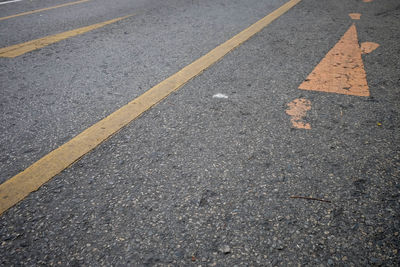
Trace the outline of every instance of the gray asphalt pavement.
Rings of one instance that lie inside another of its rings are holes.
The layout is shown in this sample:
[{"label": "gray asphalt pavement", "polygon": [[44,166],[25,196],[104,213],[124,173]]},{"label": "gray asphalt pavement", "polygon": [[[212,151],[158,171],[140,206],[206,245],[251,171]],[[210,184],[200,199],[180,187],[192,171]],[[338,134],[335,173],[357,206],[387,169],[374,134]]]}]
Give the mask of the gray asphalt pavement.
[{"label": "gray asphalt pavement", "polygon": [[[0,216],[0,265],[5,266],[236,266],[398,266],[400,262],[400,118],[400,3],[396,0],[378,0],[368,3],[358,0],[303,0],[288,12],[201,74],[9,210]],[[131,14],[135,16],[104,27],[13,58],[0,58],[1,111],[0,120],[0,182],[4,182],[87,128],[285,3],[281,0],[218,0],[114,1],[92,0],[84,3],[1,21],[0,48]],[[357,28],[359,42],[375,42],[380,45],[375,51],[362,56],[371,96],[363,97],[299,90],[299,86],[354,22]],[[307,98],[313,105],[304,120],[311,124],[312,130],[294,129],[286,112],[287,104],[297,98]],[[0,5],[0,17],[60,4],[66,1],[35,0]],[[351,20],[348,13],[362,13],[361,20]],[[229,98],[214,98],[219,92]],[[290,197],[303,196],[310,199]]]},{"label": "gray asphalt pavement", "polygon": [[[0,35],[0,43],[1,47],[15,44],[131,14],[138,14],[130,18],[89,33],[69,39],[13,59],[2,58],[0,68],[2,89],[1,105],[2,109],[1,124],[1,136],[0,167],[3,171],[0,177],[1,182],[23,170],[37,160],[112,112],[236,34],[281,5],[284,1],[251,1],[244,4],[239,1],[180,1],[93,1],[42,13],[2,21],[3,29]],[[14,9],[10,12],[0,10],[0,16],[6,16],[29,10],[37,9],[62,3],[51,1],[33,1],[28,7],[18,12]],[[25,2],[14,3],[23,6]]]}]

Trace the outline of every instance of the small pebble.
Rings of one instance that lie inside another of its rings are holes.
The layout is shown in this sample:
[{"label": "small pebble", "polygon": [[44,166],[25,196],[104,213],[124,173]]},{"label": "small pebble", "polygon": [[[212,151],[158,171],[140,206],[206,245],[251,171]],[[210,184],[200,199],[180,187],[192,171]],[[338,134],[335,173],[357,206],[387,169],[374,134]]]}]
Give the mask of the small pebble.
[{"label": "small pebble", "polygon": [[231,252],[231,250],[229,246],[228,245],[224,245],[220,247],[219,251],[225,254],[227,254]]}]

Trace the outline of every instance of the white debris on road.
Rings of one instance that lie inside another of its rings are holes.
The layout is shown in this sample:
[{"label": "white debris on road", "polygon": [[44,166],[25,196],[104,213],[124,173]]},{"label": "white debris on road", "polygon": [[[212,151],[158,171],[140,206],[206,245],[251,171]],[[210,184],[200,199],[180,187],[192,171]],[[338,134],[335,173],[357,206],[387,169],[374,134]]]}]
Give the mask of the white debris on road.
[{"label": "white debris on road", "polygon": [[229,96],[220,93],[216,93],[218,94],[213,95],[213,98],[220,98],[227,99],[228,97]]}]

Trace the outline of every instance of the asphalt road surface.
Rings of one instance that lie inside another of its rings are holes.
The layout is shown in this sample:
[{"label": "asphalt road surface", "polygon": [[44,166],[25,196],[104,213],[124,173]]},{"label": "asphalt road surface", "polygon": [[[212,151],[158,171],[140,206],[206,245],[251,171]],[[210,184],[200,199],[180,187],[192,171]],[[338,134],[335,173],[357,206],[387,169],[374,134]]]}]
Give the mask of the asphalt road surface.
[{"label": "asphalt road surface", "polygon": [[[349,266],[399,266],[400,260],[400,2],[396,0],[292,0],[293,5],[257,30],[252,25],[281,7],[290,0],[62,0],[0,1],[0,208],[0,266]],[[152,97],[157,84],[175,87],[156,105],[141,109],[143,95]],[[124,110],[118,112],[133,119],[128,125],[118,123],[111,114],[125,106],[140,105],[137,117]],[[98,138],[104,119],[119,125],[110,137]],[[95,142],[68,146],[92,125],[100,126],[88,134]],[[190,64],[206,54],[206,66],[189,75]],[[228,40],[235,43],[226,55],[217,56],[216,48]],[[71,158],[75,163],[56,172],[52,168],[61,164],[64,158]],[[235,37],[244,30],[253,33],[243,42]],[[90,147],[88,154],[74,155],[81,145]],[[12,201],[15,192],[28,192],[21,201]],[[164,82],[171,76],[190,80],[186,82]],[[58,158],[51,152],[60,147],[63,158]]]}]

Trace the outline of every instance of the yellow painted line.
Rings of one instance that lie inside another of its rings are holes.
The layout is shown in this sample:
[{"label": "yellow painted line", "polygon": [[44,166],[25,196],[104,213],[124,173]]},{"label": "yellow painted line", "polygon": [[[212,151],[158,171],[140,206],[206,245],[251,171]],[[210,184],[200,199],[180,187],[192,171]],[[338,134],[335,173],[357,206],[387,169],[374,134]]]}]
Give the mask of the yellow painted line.
[{"label": "yellow painted line", "polygon": [[4,17],[2,17],[1,16],[0,21],[21,16],[23,16],[36,13],[45,11],[62,7],[64,7],[90,1],[91,0],[82,0],[80,1],[72,2],[59,5],[45,8],[34,10],[17,14]]},{"label": "yellow painted line", "polygon": [[109,24],[114,23],[121,20],[129,17],[134,15],[130,15],[126,16],[117,18],[107,21],[88,26],[72,30],[57,34],[38,39],[19,44],[3,48],[0,49],[0,57],[13,58],[34,50],[39,49],[62,40],[76,36],[102,27]]},{"label": "yellow painted line", "polygon": [[51,152],[33,164],[25,170],[0,185],[0,215],[8,209],[23,199],[32,192],[37,190],[42,185],[86,154],[118,131],[147,110],[158,103],[170,94],[178,89],[190,80],[215,63],[232,50],[250,38],[302,0],[291,0],[276,10],[208,53],[155,86],[99,122],[95,124],[55,150]]}]

